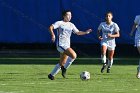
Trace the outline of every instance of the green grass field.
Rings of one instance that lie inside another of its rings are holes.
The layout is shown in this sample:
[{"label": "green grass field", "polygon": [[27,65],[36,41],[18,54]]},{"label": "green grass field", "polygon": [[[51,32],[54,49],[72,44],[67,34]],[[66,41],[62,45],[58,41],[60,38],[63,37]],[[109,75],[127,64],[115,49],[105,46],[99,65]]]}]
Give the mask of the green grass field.
[{"label": "green grass field", "polygon": [[[57,76],[56,74],[55,80],[52,81],[47,78],[47,75],[50,73],[54,66],[54,64],[50,65],[51,64],[1,64],[0,67],[0,93],[139,93],[140,89],[140,79],[136,79],[136,69],[137,65],[116,65],[114,64],[111,70],[111,73],[100,73],[101,64],[74,64],[68,69],[67,73],[67,77],[66,79],[62,78],[61,73],[61,71]],[[85,70],[90,72],[91,76],[91,80],[85,81],[80,80],[79,76],[80,72],[85,71]]]}]

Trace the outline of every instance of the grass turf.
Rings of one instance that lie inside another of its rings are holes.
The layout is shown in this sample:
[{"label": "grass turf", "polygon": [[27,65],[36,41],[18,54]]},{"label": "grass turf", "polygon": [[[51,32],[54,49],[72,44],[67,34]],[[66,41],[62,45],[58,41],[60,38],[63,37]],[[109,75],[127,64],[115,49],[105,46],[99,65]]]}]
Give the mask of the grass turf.
[{"label": "grass turf", "polygon": [[[136,65],[113,65],[112,70],[111,68],[111,73],[107,74],[106,71],[102,74],[100,71],[101,66],[100,64],[78,65],[73,64],[68,70],[67,73],[67,77],[66,79],[62,78],[61,73],[61,72],[56,75],[55,80],[52,81],[47,78],[47,76],[51,71],[55,65],[43,64],[44,65],[22,64],[17,64],[7,65],[1,64],[0,67],[0,93],[139,93],[140,89],[140,79],[136,79]],[[85,70],[90,72],[91,76],[91,80],[85,81],[80,80],[79,76],[80,72],[85,71]]]}]

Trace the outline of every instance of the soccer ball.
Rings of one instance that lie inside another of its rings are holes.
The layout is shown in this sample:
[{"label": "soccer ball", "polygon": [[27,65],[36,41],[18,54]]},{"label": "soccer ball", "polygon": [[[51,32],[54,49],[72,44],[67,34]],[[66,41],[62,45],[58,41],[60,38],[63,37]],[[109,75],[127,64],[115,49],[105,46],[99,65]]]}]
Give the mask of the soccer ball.
[{"label": "soccer ball", "polygon": [[84,71],[80,73],[80,78],[83,80],[89,80],[90,78],[90,73],[88,71]]}]

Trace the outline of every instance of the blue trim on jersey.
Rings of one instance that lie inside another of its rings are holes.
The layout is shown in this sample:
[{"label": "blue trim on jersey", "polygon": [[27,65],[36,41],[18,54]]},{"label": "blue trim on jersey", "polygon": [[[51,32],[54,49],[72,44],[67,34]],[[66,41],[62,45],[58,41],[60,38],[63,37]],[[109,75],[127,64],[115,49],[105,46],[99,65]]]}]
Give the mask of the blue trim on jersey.
[{"label": "blue trim on jersey", "polygon": [[65,51],[65,49],[61,46],[59,46],[61,49]]},{"label": "blue trim on jersey", "polygon": [[59,42],[59,29],[57,29],[57,41],[56,43],[58,46]]},{"label": "blue trim on jersey", "polygon": [[75,34],[76,34],[73,30],[71,31]]},{"label": "blue trim on jersey", "polygon": [[58,28],[57,31],[57,46],[61,48],[61,49],[65,51],[65,49],[61,46],[59,46],[59,38],[60,32]]}]

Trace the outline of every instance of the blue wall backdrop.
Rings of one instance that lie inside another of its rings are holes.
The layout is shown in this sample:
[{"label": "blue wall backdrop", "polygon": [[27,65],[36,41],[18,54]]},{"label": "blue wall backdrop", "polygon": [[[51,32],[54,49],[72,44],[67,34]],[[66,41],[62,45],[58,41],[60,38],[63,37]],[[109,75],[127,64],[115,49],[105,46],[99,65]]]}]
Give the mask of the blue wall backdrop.
[{"label": "blue wall backdrop", "polygon": [[130,38],[129,33],[133,24],[134,19],[136,15],[140,14],[139,0],[0,0],[0,43],[50,43],[51,41],[50,36],[48,30],[49,25],[50,25],[56,21],[61,19],[61,12],[66,9],[68,9],[72,11],[72,13],[73,17],[71,21],[76,25],[79,30],[85,30],[89,28],[91,28],[94,30],[92,34],[84,36],[79,36],[73,35],[72,38],[72,42],[75,43],[99,43],[99,42],[96,36],[97,28],[100,23],[100,22],[104,21],[105,13],[108,11],[112,11],[114,15],[114,17],[113,21],[117,23],[121,29],[120,34],[121,32],[121,37],[116,40],[118,44],[133,44],[133,41],[134,37]]}]

